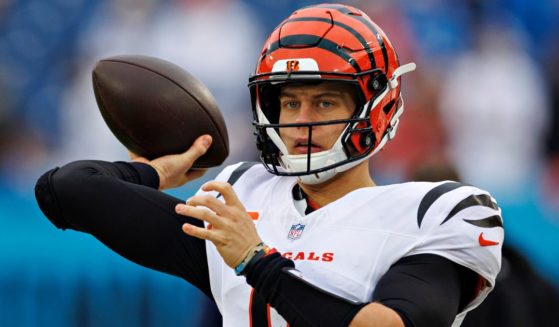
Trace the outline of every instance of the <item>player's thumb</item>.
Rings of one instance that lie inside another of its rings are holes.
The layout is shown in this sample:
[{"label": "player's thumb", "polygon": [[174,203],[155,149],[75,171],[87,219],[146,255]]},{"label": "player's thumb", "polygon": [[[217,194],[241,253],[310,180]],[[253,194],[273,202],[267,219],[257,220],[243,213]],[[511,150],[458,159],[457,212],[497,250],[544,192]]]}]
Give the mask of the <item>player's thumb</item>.
[{"label": "player's thumb", "polygon": [[184,163],[186,164],[188,169],[193,165],[195,161],[207,152],[212,143],[212,137],[207,134],[201,136],[197,138],[191,147],[185,152],[181,155]]}]

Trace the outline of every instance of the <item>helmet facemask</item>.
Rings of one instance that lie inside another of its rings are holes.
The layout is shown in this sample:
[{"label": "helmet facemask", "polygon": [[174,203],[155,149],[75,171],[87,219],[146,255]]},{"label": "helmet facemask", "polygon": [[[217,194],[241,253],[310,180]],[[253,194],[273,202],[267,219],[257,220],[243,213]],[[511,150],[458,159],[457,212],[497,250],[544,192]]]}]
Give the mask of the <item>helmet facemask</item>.
[{"label": "helmet facemask", "polygon": [[[376,140],[368,117],[374,101],[366,103],[357,81],[357,75],[350,80],[337,78],[308,78],[310,72],[299,72],[290,76],[277,74],[272,78],[265,80],[254,79],[250,85],[253,102],[254,124],[262,160],[267,170],[277,175],[286,176],[298,176],[301,181],[308,184],[316,184],[328,180],[337,173],[346,170],[362,161],[372,153]],[[280,106],[279,101],[279,95],[282,87],[292,85],[313,85],[334,82],[349,84],[352,90],[355,107],[351,116],[343,119],[297,123],[279,123]],[[319,152],[312,152],[313,140],[313,130],[327,125],[345,125],[330,149],[323,149]],[[290,128],[306,128],[307,142],[305,153],[295,154],[290,154],[284,141],[281,137],[282,132]],[[319,73],[323,76],[328,76],[327,72],[311,72],[315,75]],[[379,74],[379,71],[371,71],[370,74]],[[379,90],[379,95],[383,94],[383,90]]]}]

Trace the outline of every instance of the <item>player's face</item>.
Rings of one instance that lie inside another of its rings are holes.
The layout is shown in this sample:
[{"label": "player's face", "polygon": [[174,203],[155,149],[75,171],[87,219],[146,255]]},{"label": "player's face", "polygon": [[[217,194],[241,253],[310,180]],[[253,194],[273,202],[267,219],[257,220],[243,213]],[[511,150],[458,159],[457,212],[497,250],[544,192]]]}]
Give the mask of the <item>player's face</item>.
[{"label": "player's face", "polygon": [[[282,87],[280,94],[280,112],[279,123],[308,123],[350,118],[355,110],[355,102],[352,87],[344,83],[324,82],[316,85],[290,85]],[[311,153],[329,150],[333,145],[347,124],[332,124],[334,125],[312,126]],[[298,127],[294,128],[280,128],[280,135],[287,147],[290,154],[306,154],[308,150],[308,137],[309,131],[308,127]]]}]

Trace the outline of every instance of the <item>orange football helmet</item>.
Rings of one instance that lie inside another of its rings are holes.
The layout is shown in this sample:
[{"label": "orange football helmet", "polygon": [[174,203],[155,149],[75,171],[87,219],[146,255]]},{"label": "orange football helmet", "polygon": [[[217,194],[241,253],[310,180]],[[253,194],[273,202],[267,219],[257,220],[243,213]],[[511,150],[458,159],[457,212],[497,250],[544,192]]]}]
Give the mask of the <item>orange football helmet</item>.
[{"label": "orange football helmet", "polygon": [[[249,79],[257,145],[261,153],[261,159],[268,171],[278,175],[297,176],[306,184],[321,183],[367,159],[382,148],[386,142],[394,137],[398,124],[398,120],[403,111],[403,101],[400,94],[400,76],[415,69],[415,64],[399,65],[398,57],[391,43],[383,31],[362,11],[350,6],[338,4],[321,4],[303,8],[294,12],[275,29],[265,43],[257,63],[256,71]],[[348,83],[354,87],[357,95],[355,112],[350,119],[305,123],[279,124],[279,89],[287,83],[319,83],[323,81],[335,81]],[[311,154],[312,126],[343,123],[347,125],[331,149]],[[306,127],[310,130],[307,154],[289,154],[279,134],[278,128]]]}]

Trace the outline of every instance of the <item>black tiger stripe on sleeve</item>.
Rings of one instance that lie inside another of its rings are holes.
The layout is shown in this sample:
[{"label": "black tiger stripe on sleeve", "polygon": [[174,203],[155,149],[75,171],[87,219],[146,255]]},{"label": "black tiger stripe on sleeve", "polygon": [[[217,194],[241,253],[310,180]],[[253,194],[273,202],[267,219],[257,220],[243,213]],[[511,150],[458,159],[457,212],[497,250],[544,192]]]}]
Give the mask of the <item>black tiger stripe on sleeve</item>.
[{"label": "black tiger stripe on sleeve", "polygon": [[486,194],[479,194],[477,195],[471,195],[458,203],[450,212],[447,216],[442,222],[441,225],[448,221],[458,213],[463,210],[470,207],[475,206],[482,206],[497,210],[498,208],[497,204],[493,202],[492,198]]},{"label": "black tiger stripe on sleeve", "polygon": [[[447,182],[437,186],[426,193],[422,199],[418,208],[417,217],[418,223],[418,227],[420,227],[425,215],[434,202],[443,195],[463,186],[470,186],[470,185],[457,182]],[[471,207],[478,206],[486,207],[496,211],[500,209],[489,194],[472,194],[459,202],[453,207],[445,218],[440,224],[441,226],[457,215],[461,211]],[[479,219],[462,219],[466,222],[475,226],[484,228],[503,227],[503,222],[501,216],[498,214],[494,214],[485,218]]]},{"label": "black tiger stripe on sleeve", "polygon": [[417,215],[417,219],[418,227],[420,228],[424,217],[426,213],[433,203],[444,194],[463,186],[468,186],[458,182],[448,182],[440,185],[432,189],[424,196],[419,205]]},{"label": "black tiger stripe on sleeve", "polygon": [[472,220],[468,219],[462,219],[466,222],[473,225],[484,228],[501,227],[503,227],[503,222],[501,216],[497,215],[494,215],[489,217],[481,219]]}]

